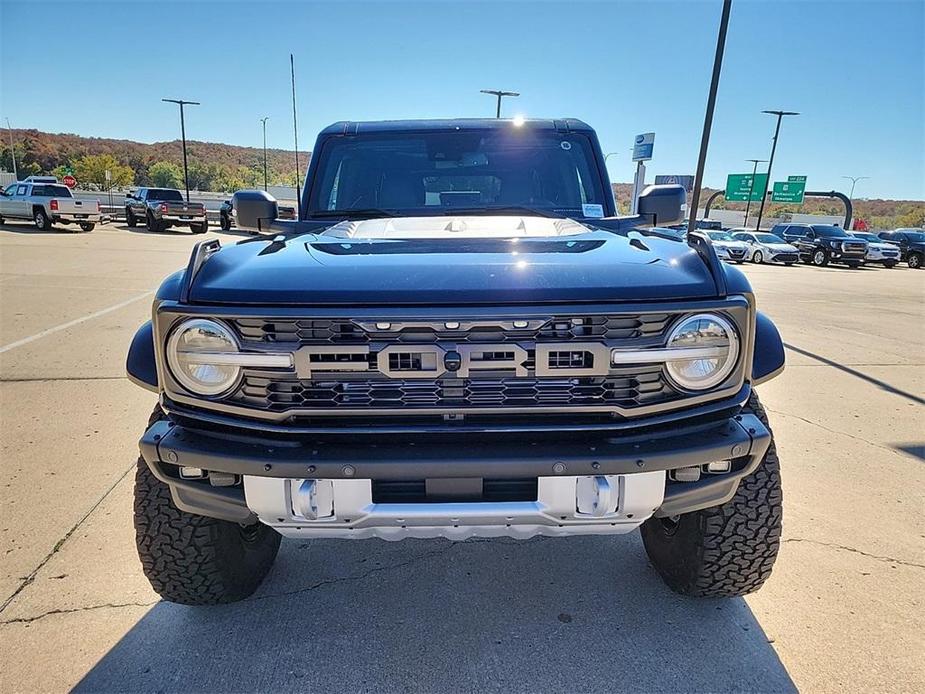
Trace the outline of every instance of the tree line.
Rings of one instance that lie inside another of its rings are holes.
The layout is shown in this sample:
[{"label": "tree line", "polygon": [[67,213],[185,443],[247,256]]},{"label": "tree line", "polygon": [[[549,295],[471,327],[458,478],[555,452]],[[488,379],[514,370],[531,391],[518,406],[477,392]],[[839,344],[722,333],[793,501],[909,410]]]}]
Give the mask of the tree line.
[{"label": "tree line", "polygon": [[[10,149],[8,136],[0,148],[0,170],[13,171],[11,152],[15,152],[17,168],[20,180],[30,175],[51,174],[60,178],[71,173],[82,188],[104,190],[136,186],[183,188],[182,147],[179,141],[149,144],[105,138],[87,138],[75,135],[46,133],[35,130],[12,130],[14,149]],[[191,189],[221,192],[264,187],[263,149],[190,141],[188,145],[189,165],[189,182]],[[270,185],[295,185],[294,153],[283,150],[274,149],[267,152],[267,178]],[[303,175],[310,153],[300,153]],[[106,177],[107,169],[110,173],[110,181]]]}]

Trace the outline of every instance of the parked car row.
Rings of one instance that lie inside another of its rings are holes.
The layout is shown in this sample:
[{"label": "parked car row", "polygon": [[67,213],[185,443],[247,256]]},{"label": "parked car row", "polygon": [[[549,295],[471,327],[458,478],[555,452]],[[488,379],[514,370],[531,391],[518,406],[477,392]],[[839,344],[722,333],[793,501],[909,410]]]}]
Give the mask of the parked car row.
[{"label": "parked car row", "polygon": [[[834,224],[779,223],[769,231],[744,228],[718,229],[716,220],[697,220],[697,232],[709,238],[720,260],[741,264],[747,262],[792,265],[799,261],[821,267],[831,264],[842,264],[852,268],[865,264],[877,264],[890,269],[904,261],[912,268],[921,268],[925,259],[925,233],[922,229],[904,228],[878,233],[846,230]],[[665,230],[684,236],[686,226],[678,225]]]}]

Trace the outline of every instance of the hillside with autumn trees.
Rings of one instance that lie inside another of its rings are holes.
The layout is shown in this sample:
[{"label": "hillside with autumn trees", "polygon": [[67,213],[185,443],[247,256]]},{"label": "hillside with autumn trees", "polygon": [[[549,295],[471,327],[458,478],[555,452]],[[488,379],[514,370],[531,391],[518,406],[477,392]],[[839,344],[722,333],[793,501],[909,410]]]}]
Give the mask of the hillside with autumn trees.
[{"label": "hillside with autumn trees", "polygon": [[[119,139],[84,137],[72,134],[55,134],[29,129],[13,129],[12,134],[20,179],[32,174],[51,173],[61,176],[67,169],[74,173],[81,186],[105,186],[105,169],[111,170],[114,185],[119,187],[152,185],[179,188],[182,184],[182,146],[179,140],[149,144]],[[191,189],[225,192],[263,185],[263,149],[259,148],[187,140]],[[294,152],[285,150],[267,149],[269,184],[294,185],[295,178]],[[12,171],[9,137],[5,135],[0,157],[0,169]],[[309,152],[300,152],[300,162],[303,175],[309,156]]]}]

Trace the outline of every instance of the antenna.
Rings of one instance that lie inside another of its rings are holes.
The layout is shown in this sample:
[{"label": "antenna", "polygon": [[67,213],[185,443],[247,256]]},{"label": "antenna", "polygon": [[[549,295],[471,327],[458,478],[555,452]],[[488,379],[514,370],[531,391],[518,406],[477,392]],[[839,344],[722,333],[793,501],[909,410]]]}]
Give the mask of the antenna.
[{"label": "antenna", "polygon": [[293,54],[290,54],[291,79],[292,91],[293,119],[294,131],[295,153],[296,183],[297,219],[301,220],[301,198],[299,154],[298,147],[298,134],[296,108],[296,96]]}]

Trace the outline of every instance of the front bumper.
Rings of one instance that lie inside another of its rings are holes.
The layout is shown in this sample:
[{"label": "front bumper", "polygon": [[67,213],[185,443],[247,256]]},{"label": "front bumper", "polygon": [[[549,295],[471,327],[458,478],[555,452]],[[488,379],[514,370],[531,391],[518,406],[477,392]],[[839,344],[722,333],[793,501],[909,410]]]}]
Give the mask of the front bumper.
[{"label": "front bumper", "polygon": [[[651,515],[672,516],[724,503],[734,495],[740,480],[759,464],[772,440],[770,432],[755,415],[746,414],[678,432],[632,437],[589,437],[529,440],[509,437],[482,437],[462,443],[434,437],[379,438],[319,441],[283,440],[205,432],[163,421],[153,424],[140,440],[141,454],[154,474],[169,485],[176,505],[189,512],[245,523],[258,519],[284,533],[301,537],[452,537],[550,534],[614,533],[630,531]],[[538,498],[525,501],[469,501],[457,503],[375,503],[371,492],[374,481],[470,480],[477,479],[536,479]],[[180,478],[182,467],[235,476],[235,486],[215,486],[209,477],[193,480]],[[681,468],[705,470],[695,482],[665,481]],[[729,471],[718,474],[706,473],[704,465],[729,460]],[[587,513],[587,504],[602,503],[606,512],[596,515]]]}]

